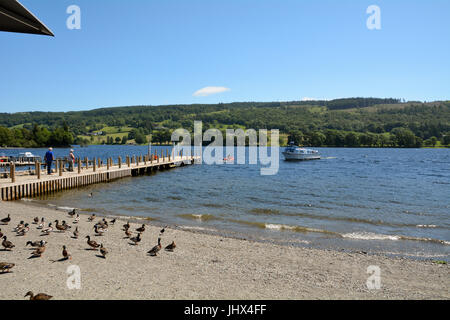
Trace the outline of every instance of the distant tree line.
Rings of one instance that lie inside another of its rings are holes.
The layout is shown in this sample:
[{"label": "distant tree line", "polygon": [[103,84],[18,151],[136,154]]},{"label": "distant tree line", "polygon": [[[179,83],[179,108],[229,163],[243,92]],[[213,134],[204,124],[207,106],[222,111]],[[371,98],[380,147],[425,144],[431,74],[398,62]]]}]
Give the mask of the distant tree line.
[{"label": "distant tree line", "polygon": [[34,125],[32,129],[20,128],[15,128],[11,129],[1,126],[0,127],[0,147],[23,147],[32,148],[53,146],[54,147],[69,147],[74,142],[73,136],[67,125],[50,130],[44,127]]},{"label": "distant tree line", "polygon": [[[450,101],[422,103],[421,102],[403,102],[400,99],[348,98],[328,101],[238,102],[217,104],[171,105],[171,106],[133,106],[133,107],[103,108],[88,111],[47,113],[47,112],[0,113],[0,126],[5,127],[0,131],[0,145],[19,146],[38,145],[40,146],[56,142],[62,135],[57,129],[62,128],[64,132],[69,132],[75,137],[74,143],[89,144],[95,142],[92,133],[105,127],[132,128],[119,142],[118,138],[107,137],[105,144],[125,144],[132,140],[141,145],[149,142],[148,137],[151,136],[152,143],[170,143],[171,131],[181,127],[193,133],[194,120],[203,121],[203,130],[217,128],[224,132],[226,129],[251,128],[258,129],[278,129],[298,144],[311,146],[417,147],[418,146],[448,145],[449,133],[450,133]],[[43,133],[32,136],[36,125]],[[53,142],[45,138],[54,132]],[[67,139],[57,144],[67,143]],[[84,137],[91,134],[90,140]],[[71,130],[64,131],[64,126]]]}]

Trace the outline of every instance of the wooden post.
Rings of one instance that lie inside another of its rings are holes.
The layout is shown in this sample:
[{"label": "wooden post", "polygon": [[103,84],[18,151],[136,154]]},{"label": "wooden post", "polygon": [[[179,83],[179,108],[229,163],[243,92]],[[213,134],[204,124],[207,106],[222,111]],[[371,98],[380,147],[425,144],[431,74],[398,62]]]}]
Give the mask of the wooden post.
[{"label": "wooden post", "polygon": [[41,163],[39,162],[37,162],[37,179],[41,179]]},{"label": "wooden post", "polygon": [[87,157],[85,157],[85,168],[88,169],[89,167],[89,161]]},{"label": "wooden post", "polygon": [[98,160],[98,168],[100,169],[102,166],[102,162],[100,157]]},{"label": "wooden post", "polygon": [[78,164],[77,162],[78,166],[78,174],[82,173],[81,172],[81,159],[78,159]]},{"label": "wooden post", "polygon": [[10,164],[10,174],[11,182],[14,183],[16,182],[15,175],[15,165],[12,161]]},{"label": "wooden post", "polygon": [[96,163],[97,159],[95,157],[93,160],[93,172],[96,172]]},{"label": "wooden post", "polygon": [[110,169],[110,160],[108,157],[107,162],[107,171],[111,170]]},{"label": "wooden post", "polygon": [[62,176],[63,172],[63,162],[62,160],[58,160],[59,162],[59,176]]},{"label": "wooden post", "polygon": [[127,156],[126,160],[128,168],[129,167],[131,166],[130,160],[130,156]]},{"label": "wooden post", "polygon": [[118,164],[120,170],[122,166],[122,159],[119,155],[118,160]]}]

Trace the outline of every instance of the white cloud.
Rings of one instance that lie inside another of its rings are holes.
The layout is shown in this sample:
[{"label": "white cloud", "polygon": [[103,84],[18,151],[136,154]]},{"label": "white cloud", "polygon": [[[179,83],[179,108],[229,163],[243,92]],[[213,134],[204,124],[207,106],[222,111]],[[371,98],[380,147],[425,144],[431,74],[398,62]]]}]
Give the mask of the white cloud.
[{"label": "white cloud", "polygon": [[225,87],[220,87],[208,86],[196,91],[196,92],[193,93],[193,96],[204,97],[211,95],[220,93],[228,91],[230,91],[230,89]]}]

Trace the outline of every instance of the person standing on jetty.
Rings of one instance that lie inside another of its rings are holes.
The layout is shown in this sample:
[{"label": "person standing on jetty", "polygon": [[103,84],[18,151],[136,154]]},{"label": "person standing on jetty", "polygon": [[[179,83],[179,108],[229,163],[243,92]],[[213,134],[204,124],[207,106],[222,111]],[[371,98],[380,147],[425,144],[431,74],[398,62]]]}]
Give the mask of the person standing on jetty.
[{"label": "person standing on jetty", "polygon": [[54,155],[52,147],[50,147],[46,153],[44,157],[45,163],[46,161],[47,171],[48,175],[51,175],[51,169],[52,163],[54,160]]},{"label": "person standing on jetty", "polygon": [[69,170],[70,172],[74,171],[75,158],[74,153],[74,151],[75,150],[71,149],[69,155]]}]

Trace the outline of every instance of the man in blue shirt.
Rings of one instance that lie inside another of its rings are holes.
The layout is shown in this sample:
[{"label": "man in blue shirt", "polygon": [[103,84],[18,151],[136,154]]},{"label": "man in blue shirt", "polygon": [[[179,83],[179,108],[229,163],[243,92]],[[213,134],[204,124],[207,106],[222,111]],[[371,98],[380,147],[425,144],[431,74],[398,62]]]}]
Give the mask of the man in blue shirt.
[{"label": "man in blue shirt", "polygon": [[51,169],[52,163],[54,160],[54,154],[51,147],[50,147],[46,153],[44,157],[44,159],[46,163],[47,168],[47,172],[50,176],[51,174]]}]

